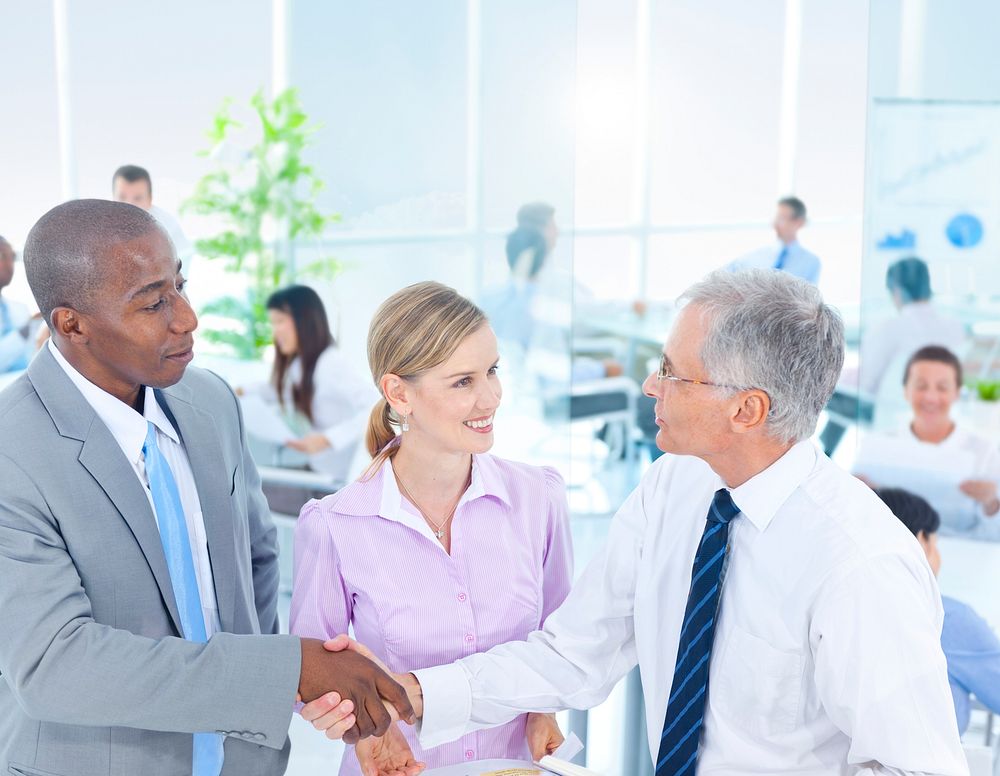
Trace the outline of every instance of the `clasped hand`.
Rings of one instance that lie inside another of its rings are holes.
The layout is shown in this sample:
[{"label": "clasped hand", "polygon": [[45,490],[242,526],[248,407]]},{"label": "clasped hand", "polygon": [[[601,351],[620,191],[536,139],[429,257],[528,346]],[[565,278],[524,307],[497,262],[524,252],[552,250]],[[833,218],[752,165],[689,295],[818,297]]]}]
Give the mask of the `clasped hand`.
[{"label": "clasped hand", "polygon": [[[424,763],[416,761],[408,742],[397,725],[392,723],[384,735],[366,738],[355,745],[355,753],[365,776],[417,776],[425,767]],[[325,702],[321,700],[302,708],[302,716],[331,739],[345,738],[344,733],[352,728],[356,720],[350,703]],[[532,759],[536,761],[553,752],[561,745],[564,739],[553,714],[532,713],[527,715],[526,738]],[[366,657],[388,674],[392,672],[366,647],[343,634],[324,643],[324,648],[332,652],[352,651]],[[391,674],[407,690],[408,698],[418,717],[422,715],[422,698],[418,684],[412,674]],[[384,704],[386,713],[395,721],[399,719],[392,704]]]}]

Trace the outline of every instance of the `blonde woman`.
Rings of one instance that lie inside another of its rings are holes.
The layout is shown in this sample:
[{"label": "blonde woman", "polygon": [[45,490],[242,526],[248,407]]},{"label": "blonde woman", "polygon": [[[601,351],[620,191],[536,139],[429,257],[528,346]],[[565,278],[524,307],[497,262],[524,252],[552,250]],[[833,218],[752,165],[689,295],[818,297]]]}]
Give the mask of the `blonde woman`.
[{"label": "blonde woman", "polygon": [[[366,442],[374,462],[362,478],[323,500],[309,502],[302,510],[295,532],[295,569],[291,613],[291,632],[326,639],[348,631],[348,626],[392,671],[406,671],[450,662],[508,641],[525,639],[562,602],[570,588],[572,555],[563,479],[554,471],[492,457],[493,426],[501,398],[496,339],[482,311],[455,291],[435,282],[413,284],[392,296],[376,312],[368,334],[368,358],[373,378],[382,396],[371,413]],[[416,759],[434,767],[488,758],[536,759],[558,747],[563,738],[551,714],[526,714],[501,727],[471,733],[452,743],[421,751],[411,728],[403,730]],[[349,748],[340,774],[361,774],[357,757]]]}]

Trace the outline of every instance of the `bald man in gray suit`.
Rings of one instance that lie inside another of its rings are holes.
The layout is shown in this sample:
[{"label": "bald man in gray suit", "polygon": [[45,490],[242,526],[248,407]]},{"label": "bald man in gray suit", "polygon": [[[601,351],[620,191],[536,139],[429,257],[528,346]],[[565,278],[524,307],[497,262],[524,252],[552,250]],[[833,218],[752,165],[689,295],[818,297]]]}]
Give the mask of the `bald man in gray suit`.
[{"label": "bald man in gray suit", "polygon": [[167,236],[148,213],[127,204],[79,199],[51,210],[34,226],[23,252],[28,281],[53,334],[24,375],[0,394],[0,763],[4,772],[42,776],[164,774],[283,774],[288,755],[287,729],[296,697],[345,711],[340,698],[354,706],[346,736],[354,739],[385,731],[390,721],[383,700],[409,718],[413,713],[400,687],[370,662],[327,651],[321,642],[277,634],[277,550],[274,530],[248,448],[238,404],[227,384],[209,372],[190,367],[196,318],[185,296],[179,263]]}]

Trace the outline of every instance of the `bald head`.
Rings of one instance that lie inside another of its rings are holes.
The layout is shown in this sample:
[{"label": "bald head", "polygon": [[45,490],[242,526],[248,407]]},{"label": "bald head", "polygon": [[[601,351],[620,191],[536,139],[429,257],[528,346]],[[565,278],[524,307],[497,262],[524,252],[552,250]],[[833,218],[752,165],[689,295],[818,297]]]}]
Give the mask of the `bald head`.
[{"label": "bald head", "polygon": [[51,322],[51,312],[58,307],[67,307],[80,311],[87,311],[93,307],[99,290],[113,279],[118,269],[112,250],[116,245],[134,240],[156,229],[162,230],[152,216],[140,208],[123,203],[92,199],[68,201],[54,208],[40,218],[30,232],[24,247],[23,258],[27,280],[45,321]]}]

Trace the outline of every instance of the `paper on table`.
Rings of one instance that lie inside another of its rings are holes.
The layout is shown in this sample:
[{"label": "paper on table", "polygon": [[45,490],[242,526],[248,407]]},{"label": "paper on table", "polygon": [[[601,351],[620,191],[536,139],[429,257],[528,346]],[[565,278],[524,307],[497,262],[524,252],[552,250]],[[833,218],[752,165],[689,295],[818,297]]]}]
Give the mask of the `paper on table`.
[{"label": "paper on table", "polygon": [[583,750],[584,746],[582,742],[574,732],[570,732],[568,736],[560,746],[552,753],[552,757],[570,762],[577,754]]},{"label": "paper on table", "polygon": [[250,394],[240,397],[241,404],[247,428],[248,434],[268,442],[283,446],[288,440],[298,437],[293,432],[274,406],[266,402],[259,396]]}]

